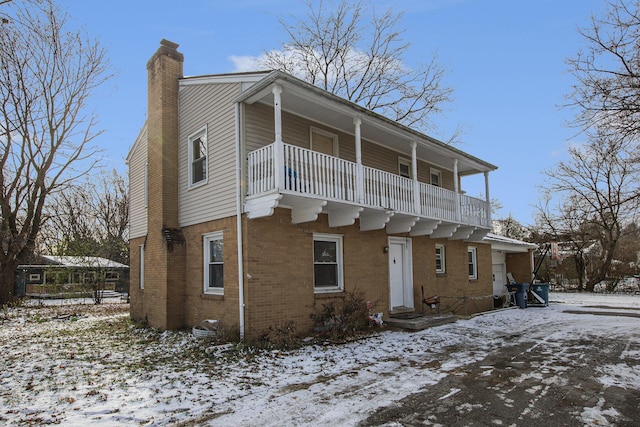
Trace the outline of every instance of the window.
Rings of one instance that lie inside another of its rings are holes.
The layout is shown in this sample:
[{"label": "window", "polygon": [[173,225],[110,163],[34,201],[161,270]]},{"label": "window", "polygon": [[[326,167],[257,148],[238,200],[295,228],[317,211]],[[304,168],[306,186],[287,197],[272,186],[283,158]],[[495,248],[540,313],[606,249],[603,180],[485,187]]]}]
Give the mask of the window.
[{"label": "window", "polygon": [[118,281],[119,279],[119,272],[115,271],[109,271],[105,272],[105,281],[108,282]]},{"label": "window", "polygon": [[430,171],[430,181],[431,185],[437,186],[440,187],[442,186],[441,177],[441,172],[438,170],[432,168]]},{"label": "window", "polygon": [[190,186],[207,183],[207,128],[205,127],[189,137],[189,182]]},{"label": "window", "polygon": [[406,178],[412,178],[412,165],[411,161],[405,158],[401,158],[399,157],[398,159],[399,175]]},{"label": "window", "polygon": [[40,282],[41,280],[41,274],[39,273],[30,273],[28,277],[28,281],[31,282]]},{"label": "window", "polygon": [[435,244],[435,249],[436,272],[437,273],[445,273],[445,246],[440,244]]},{"label": "window", "polygon": [[342,236],[319,234],[314,234],[313,249],[314,275],[314,292],[334,292],[343,290]]},{"label": "window", "polygon": [[224,257],[223,232],[215,232],[203,236],[204,240],[204,293],[222,294],[224,281]]},{"label": "window", "polygon": [[140,289],[144,289],[145,283],[144,284],[145,268],[145,258],[144,260],[145,246],[140,244],[139,249],[139,258],[140,266],[139,277]]},{"label": "window", "polygon": [[469,247],[468,250],[468,270],[469,280],[473,280],[477,279],[477,251],[475,247]]}]

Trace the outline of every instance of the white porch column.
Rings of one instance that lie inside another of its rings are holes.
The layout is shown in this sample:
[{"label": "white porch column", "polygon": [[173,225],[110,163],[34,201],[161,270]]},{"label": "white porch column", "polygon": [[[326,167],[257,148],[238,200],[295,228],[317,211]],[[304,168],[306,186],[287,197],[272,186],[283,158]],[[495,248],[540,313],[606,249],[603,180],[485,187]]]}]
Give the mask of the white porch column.
[{"label": "white porch column", "polygon": [[365,199],[364,188],[364,171],[362,161],[361,134],[361,118],[357,117],[353,119],[353,121],[355,128],[355,139],[356,161],[356,185],[357,195],[356,200],[361,204],[363,204]]},{"label": "white porch column", "polygon": [[420,188],[417,171],[417,142],[412,140],[411,145],[411,149],[412,165],[411,163],[412,170],[411,174],[413,182],[413,192],[414,212],[417,214],[421,214]]},{"label": "white porch column", "polygon": [[456,221],[461,222],[461,203],[459,183],[458,163],[458,159],[454,159],[453,167],[454,181],[454,189],[456,200]]},{"label": "white porch column", "polygon": [[274,175],[276,188],[280,189],[284,188],[285,169],[284,162],[284,148],[282,138],[282,118],[281,99],[282,87],[279,85],[274,85],[272,91],[274,98],[274,125],[275,129],[274,154]]},{"label": "white porch column", "polygon": [[486,215],[487,213],[488,226],[491,227],[491,204],[489,188],[489,171],[485,171],[484,173],[485,181],[485,188],[486,200],[487,205],[486,207],[487,211]]}]

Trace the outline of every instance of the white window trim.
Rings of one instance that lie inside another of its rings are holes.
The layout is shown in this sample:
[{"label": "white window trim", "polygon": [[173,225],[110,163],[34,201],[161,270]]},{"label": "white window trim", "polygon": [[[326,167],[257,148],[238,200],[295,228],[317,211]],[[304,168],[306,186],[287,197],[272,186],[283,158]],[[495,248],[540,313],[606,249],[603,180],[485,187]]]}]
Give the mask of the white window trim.
[{"label": "white window trim", "polygon": [[145,285],[144,281],[145,271],[145,246],[140,244],[139,249],[139,254],[140,268],[139,275],[140,289],[143,290]]},{"label": "white window trim", "polygon": [[[208,135],[208,126],[206,125],[188,136],[188,188],[190,189],[199,187],[208,183],[209,175],[208,168],[209,170],[210,155]],[[206,152],[204,165],[205,171],[205,179],[194,183],[193,180],[193,140],[203,137],[205,141]]]},{"label": "white window trim", "polygon": [[[434,168],[430,168],[430,173],[429,178],[430,184],[436,186],[441,187],[443,186],[442,179],[442,174],[440,170]],[[432,179],[433,175],[437,175],[439,180],[438,184],[434,184]]]},{"label": "white window trim", "polygon": [[[341,235],[314,233],[313,236],[313,242],[318,241],[329,241],[336,242],[337,274],[338,286],[329,288],[328,287],[316,288],[315,285],[315,271],[313,271],[314,293],[319,294],[326,293],[341,292],[344,290],[343,269],[343,236]],[[314,248],[312,244],[312,262],[315,267],[315,257]]]},{"label": "white window trim", "polygon": [[[222,288],[209,288],[209,249],[210,247],[208,243],[214,240],[222,240],[224,245],[223,231],[211,232],[203,235],[203,291],[205,294],[220,295],[224,295],[224,283]],[[224,270],[224,259],[223,261],[223,272]]]},{"label": "white window trim", "polygon": [[[441,244],[436,244],[435,247],[436,249],[440,248],[440,253],[441,267],[439,270],[436,266],[436,273],[440,274],[444,274],[446,271],[446,254],[445,245]],[[437,251],[436,253],[436,260],[437,258]]]},{"label": "white window trim", "polygon": [[313,150],[313,134],[315,133],[331,138],[333,141],[333,156],[338,158],[339,152],[338,135],[334,133],[327,131],[323,129],[312,126],[310,126],[309,141],[309,145],[311,150]]},{"label": "white window trim", "polygon": [[39,273],[30,273],[28,279],[30,282],[39,281],[41,280],[41,274]]},{"label": "white window trim", "polygon": [[408,179],[413,179],[412,172],[412,162],[410,159],[402,157],[398,157],[398,175],[402,176],[401,171],[401,165],[407,166],[409,173]]},{"label": "white window trim", "polygon": [[[475,247],[468,247],[468,254],[470,253],[472,254],[473,274],[469,274],[469,280],[476,280],[478,277],[478,273],[477,252],[477,248]],[[466,263],[469,263],[468,259]]]}]

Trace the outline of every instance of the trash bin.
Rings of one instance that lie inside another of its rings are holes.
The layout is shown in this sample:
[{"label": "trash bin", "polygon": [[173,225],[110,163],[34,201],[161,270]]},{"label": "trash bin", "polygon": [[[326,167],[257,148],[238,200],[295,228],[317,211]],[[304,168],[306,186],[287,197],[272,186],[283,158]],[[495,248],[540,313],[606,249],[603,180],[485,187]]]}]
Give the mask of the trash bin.
[{"label": "trash bin", "polygon": [[531,286],[531,291],[533,299],[532,303],[537,305],[548,306],[549,300],[549,283],[536,283]]},{"label": "trash bin", "polygon": [[508,287],[509,292],[515,292],[515,301],[516,305],[520,308],[527,308],[527,293],[529,289],[529,283],[516,283],[514,284],[510,284],[504,285]]}]

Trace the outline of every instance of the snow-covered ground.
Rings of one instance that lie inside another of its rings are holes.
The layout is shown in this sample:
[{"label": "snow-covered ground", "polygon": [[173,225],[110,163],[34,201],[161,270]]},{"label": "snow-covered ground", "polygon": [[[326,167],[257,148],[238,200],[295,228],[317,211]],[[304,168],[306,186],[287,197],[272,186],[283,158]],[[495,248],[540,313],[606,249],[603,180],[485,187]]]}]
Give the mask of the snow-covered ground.
[{"label": "snow-covered ground", "polygon": [[[479,361],[517,336],[525,336],[531,323],[547,325],[557,341],[583,331],[606,335],[640,330],[640,295],[596,295],[551,293],[549,307],[499,310],[450,324],[413,333],[385,330],[366,338],[340,345],[312,345],[290,352],[243,353],[229,346],[208,347],[185,331],[161,333],[137,327],[128,320],[128,305],[121,303],[67,306],[60,303],[43,308],[25,307],[0,312],[0,425],[40,425],[44,424],[85,425],[208,425],[216,426],[355,425],[378,408],[389,405],[418,390],[437,383],[456,369]],[[621,361],[620,367],[601,375],[601,382],[614,380],[636,391],[640,390],[640,374]],[[603,311],[597,306],[617,307],[613,311],[634,316],[601,316],[567,313],[566,310]],[[636,332],[633,346],[624,356],[637,362],[640,356],[640,337]],[[597,407],[583,413],[583,423],[606,418]]]}]

